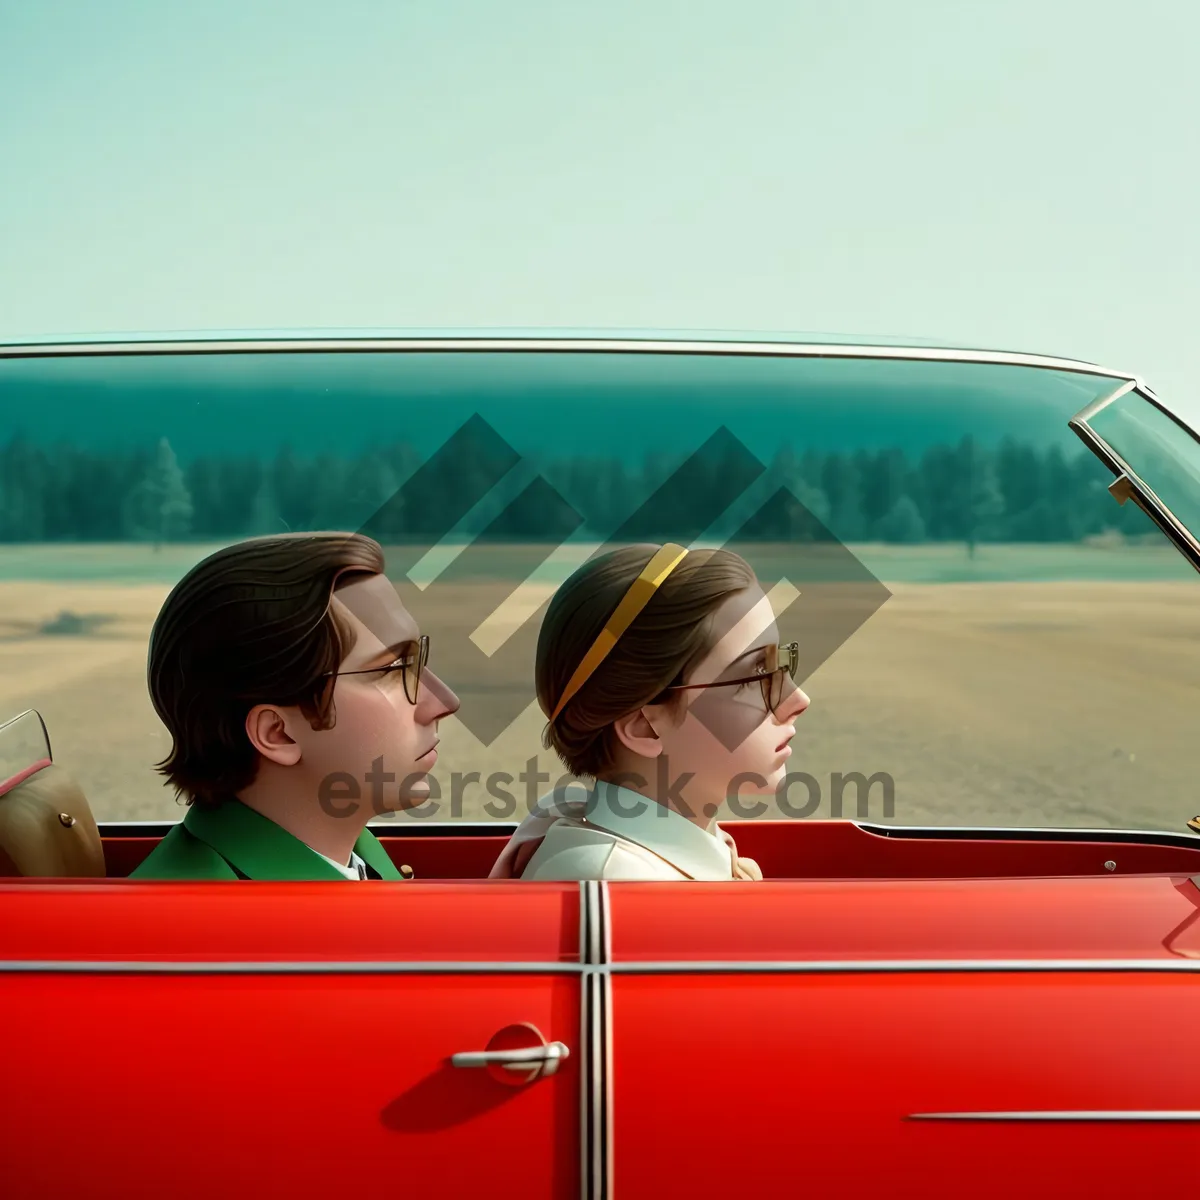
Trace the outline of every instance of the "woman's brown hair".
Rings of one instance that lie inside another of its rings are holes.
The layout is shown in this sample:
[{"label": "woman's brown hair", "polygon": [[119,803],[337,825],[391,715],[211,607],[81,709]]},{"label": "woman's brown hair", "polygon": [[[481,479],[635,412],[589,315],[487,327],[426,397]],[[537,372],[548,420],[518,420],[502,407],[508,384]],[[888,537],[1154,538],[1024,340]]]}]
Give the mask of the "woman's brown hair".
[{"label": "woman's brown hair", "polygon": [[[612,765],[616,746],[613,722],[649,703],[679,704],[679,695],[662,696],[666,688],[685,682],[687,672],[712,646],[712,614],[727,597],[758,582],[750,564],[730,550],[692,550],[670,573],[600,665],[547,728],[544,744],[555,751],[572,774],[594,777]],[[535,672],[538,699],[544,713],[551,714],[572,675],[628,589],[660,547],[637,545],[614,550],[586,563],[560,586],[550,603],[539,634]]]},{"label": "woman's brown hair", "polygon": [[171,754],[155,767],[188,802],[213,803],[246,787],[255,778],[258,754],[245,733],[245,719],[255,704],[297,705],[315,730],[334,726],[331,672],[336,671],[353,645],[353,631],[331,607],[335,587],[365,574],[383,573],[383,549],[369,537],[349,533],[304,533],[250,539],[222,548],[193,567],[172,590],[159,613],[149,638],[148,683],[152,704],[173,738]]}]

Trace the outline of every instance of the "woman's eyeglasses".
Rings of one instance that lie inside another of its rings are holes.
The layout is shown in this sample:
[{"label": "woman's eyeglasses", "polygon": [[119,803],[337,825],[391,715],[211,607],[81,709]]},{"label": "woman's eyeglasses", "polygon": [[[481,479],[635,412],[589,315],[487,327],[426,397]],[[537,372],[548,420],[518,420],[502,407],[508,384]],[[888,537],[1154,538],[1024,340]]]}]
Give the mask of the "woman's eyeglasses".
[{"label": "woman's eyeglasses", "polygon": [[666,688],[665,693],[680,690],[695,690],[759,682],[766,707],[773,715],[783,700],[785,678],[794,679],[798,666],[799,652],[798,641],[764,647],[766,661],[763,667],[753,675],[701,684],[676,685]]},{"label": "woman's eyeglasses", "polygon": [[429,635],[421,635],[417,640],[399,644],[394,648],[397,656],[392,662],[380,667],[347,671],[327,672],[328,677],[347,675],[374,675],[385,677],[396,671],[400,672],[406,697],[411,704],[416,705],[422,671],[428,662],[429,652]]}]

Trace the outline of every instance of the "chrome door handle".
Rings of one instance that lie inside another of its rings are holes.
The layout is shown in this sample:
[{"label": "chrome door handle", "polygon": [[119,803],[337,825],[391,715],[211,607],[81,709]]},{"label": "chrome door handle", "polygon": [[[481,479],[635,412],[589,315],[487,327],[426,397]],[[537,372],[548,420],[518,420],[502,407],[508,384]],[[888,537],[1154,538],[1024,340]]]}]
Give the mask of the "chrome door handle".
[{"label": "chrome door handle", "polygon": [[561,1061],[569,1057],[569,1048],[560,1041],[547,1042],[536,1026],[525,1021],[504,1027],[492,1036],[484,1050],[454,1053],[450,1058],[451,1065],[457,1068],[485,1068],[494,1080],[510,1086],[519,1086],[556,1073]]},{"label": "chrome door handle", "polygon": [[540,1046],[509,1050],[458,1052],[450,1057],[453,1066],[463,1068],[482,1067],[493,1064],[515,1070],[523,1070],[542,1063],[541,1076],[554,1074],[561,1060],[569,1057],[569,1048],[562,1042],[556,1041]]}]

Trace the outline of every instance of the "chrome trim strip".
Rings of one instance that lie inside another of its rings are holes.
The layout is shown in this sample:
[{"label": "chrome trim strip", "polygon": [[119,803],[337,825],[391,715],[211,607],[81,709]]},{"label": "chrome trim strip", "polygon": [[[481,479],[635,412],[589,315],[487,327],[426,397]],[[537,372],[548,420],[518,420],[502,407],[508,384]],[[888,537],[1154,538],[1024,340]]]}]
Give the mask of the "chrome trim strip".
[{"label": "chrome trim strip", "polygon": [[864,960],[694,961],[620,961],[611,964],[605,969],[615,975],[676,974],[782,974],[945,973],[1076,973],[1133,972],[1200,973],[1200,959],[1157,959],[924,959]]},{"label": "chrome trim strip", "polygon": [[597,918],[595,885],[593,881],[581,881],[578,885],[579,890],[580,920],[579,961],[581,965],[595,964],[599,961],[595,951],[596,942],[595,929]]},{"label": "chrome trim strip", "polygon": [[401,338],[387,337],[375,338],[349,337],[205,341],[199,340],[34,344],[0,345],[0,358],[307,352],[520,352],[694,354],[717,356],[757,356],[842,358],[956,362],[1037,367],[1137,381],[1135,373],[1107,368],[1069,358],[1013,352],[953,349],[759,341],[709,341],[693,339],[636,340],[625,338]]},{"label": "chrome trim strip", "polygon": [[1142,959],[1027,959],[743,960],[653,960],[598,963],[546,962],[396,961],[376,960],[323,961],[267,960],[132,960],[18,959],[0,960],[0,974],[539,974],[572,975],[603,979],[616,975],[689,974],[1086,973],[1121,972],[1150,973],[1200,973],[1200,958]]},{"label": "chrome trim strip", "polygon": [[533,974],[578,975],[582,971],[579,964],[567,962],[372,961],[262,961],[192,960],[30,960],[0,960],[0,974],[241,975],[320,975],[343,974],[355,975],[502,974]]},{"label": "chrome trim strip", "polygon": [[1075,415],[1074,420],[1086,422],[1091,419],[1095,414],[1114,402],[1122,396],[1136,389],[1137,381],[1131,379],[1111,393],[1096,399]]},{"label": "chrome trim strip", "polygon": [[854,819],[852,823],[865,832],[881,837],[999,840],[1005,839],[1066,841],[1083,843],[1090,842],[1128,842],[1142,844],[1200,849],[1200,839],[1194,834],[1166,830],[1078,827],[936,826],[884,825]]},{"label": "chrome trim strip", "polygon": [[1146,387],[1142,381],[1137,380],[1137,389],[1153,406],[1192,437],[1196,441],[1200,442],[1200,432],[1188,421],[1175,411],[1167,406],[1150,388]]},{"label": "chrome trim strip", "polygon": [[591,936],[584,961],[591,965],[609,964],[612,960],[611,924],[608,885],[606,881],[585,881],[581,886],[587,890],[588,901],[592,918],[590,924]]},{"label": "chrome trim strip", "polygon": [[[1194,835],[1182,835],[1170,830],[1057,826],[980,826],[876,824],[852,818],[805,819],[808,824],[853,824],[870,832],[892,835],[913,831],[920,835],[957,834],[1028,833],[1032,835],[1083,837],[1117,835],[1148,837],[1162,835],[1200,842]],[[516,829],[516,822],[493,822],[456,821],[396,823],[372,820],[367,826],[373,830],[433,829],[442,832],[482,829],[498,832]],[[134,819],[98,820],[98,827],[170,828],[183,822],[181,818],[177,820]],[[719,820],[719,824],[746,825],[758,823],[758,819],[743,820]]]},{"label": "chrome trim strip", "polygon": [[597,882],[588,880],[580,883],[581,934],[580,943],[580,960],[582,964],[596,965],[604,961],[600,952],[600,922],[598,886]]},{"label": "chrome trim strip", "polygon": [[581,924],[580,953],[583,976],[581,991],[581,1037],[584,1055],[581,1076],[581,1196],[588,1200],[611,1200],[613,1175],[611,1053],[611,938],[607,884],[602,881],[581,881],[580,886]]},{"label": "chrome trim strip", "polygon": [[1008,1121],[1148,1122],[1179,1121],[1187,1122],[1200,1121],[1200,1110],[1030,1110],[1022,1111],[920,1113],[908,1114],[906,1119],[915,1120]]},{"label": "chrome trim strip", "polygon": [[[593,1145],[596,1077],[594,1063],[596,1036],[594,1028],[589,980],[585,975],[581,982],[580,1003],[580,1040],[581,1056],[579,1106],[580,1170],[580,1200],[591,1200],[595,1166]],[[579,957],[582,972],[592,960],[594,913],[594,895],[590,881],[584,881],[579,883],[580,920]]]},{"label": "chrome trim strip", "polygon": [[[606,968],[597,981],[600,987],[604,1015],[599,1030],[603,1044],[601,1063],[603,1077],[602,1112],[604,1128],[605,1169],[604,1184],[599,1200],[612,1200],[615,1174],[614,1155],[614,1101],[612,995],[612,974]],[[607,968],[612,964],[612,942],[611,901],[608,881],[599,881],[598,886],[599,907],[602,927],[601,946],[602,960]]]}]

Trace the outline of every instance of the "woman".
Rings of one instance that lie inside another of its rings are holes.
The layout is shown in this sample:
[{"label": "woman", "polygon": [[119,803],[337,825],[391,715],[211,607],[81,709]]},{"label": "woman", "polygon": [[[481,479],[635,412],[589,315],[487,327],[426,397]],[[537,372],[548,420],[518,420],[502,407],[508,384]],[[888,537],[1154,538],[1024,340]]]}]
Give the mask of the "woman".
[{"label": "woman", "polygon": [[600,556],[581,567],[555,592],[540,632],[535,673],[539,703],[549,718],[545,738],[572,774],[596,780],[587,800],[569,801],[555,794],[543,797],[506,846],[490,875],[528,879],[762,879],[756,863],[738,857],[731,837],[714,828],[717,809],[727,795],[772,794],[784,777],[796,720],[810,700],[794,683],[797,645],[781,646],[772,608],[749,565],[738,554],[718,549],[689,550],[670,545],[626,547]]}]

